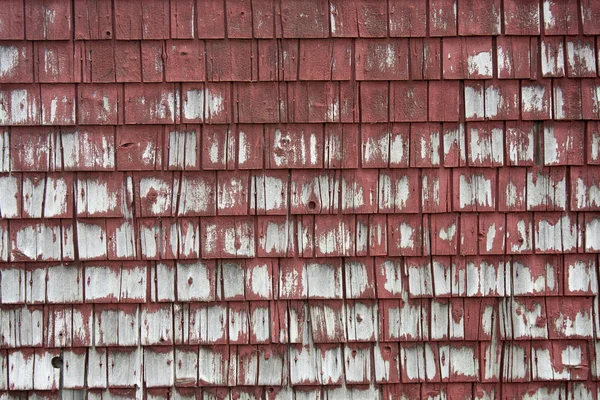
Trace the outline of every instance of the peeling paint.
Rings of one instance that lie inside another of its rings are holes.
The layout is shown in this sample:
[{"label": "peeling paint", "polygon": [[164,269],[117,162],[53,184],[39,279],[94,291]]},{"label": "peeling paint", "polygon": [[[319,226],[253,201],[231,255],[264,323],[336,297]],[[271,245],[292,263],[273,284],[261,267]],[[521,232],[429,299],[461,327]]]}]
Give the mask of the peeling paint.
[{"label": "peeling paint", "polygon": [[543,100],[546,95],[546,88],[543,86],[522,86],[521,91],[521,101],[523,112],[530,113],[536,112],[543,113],[549,111],[549,104]]},{"label": "peeling paint", "polygon": [[18,218],[20,215],[19,208],[20,186],[16,175],[6,175],[4,176],[0,176],[0,192],[3,196],[0,196],[0,216],[3,218]]},{"label": "peeling paint", "polygon": [[39,117],[39,105],[37,99],[33,98],[31,94],[26,89],[17,89],[9,91],[0,91],[0,124],[5,125],[15,125],[26,124],[31,121],[37,121]]},{"label": "peeling paint", "polygon": [[550,209],[555,208],[561,210],[566,209],[567,194],[566,189],[566,176],[558,181],[543,173],[539,172],[528,171],[527,176],[527,209],[531,210],[541,206],[548,206]]},{"label": "peeling paint", "polygon": [[208,89],[189,89],[186,93],[183,108],[183,117],[189,120],[199,120],[200,122],[212,119],[218,116],[225,111],[225,103],[224,99],[221,95],[214,93]]},{"label": "peeling paint", "polygon": [[577,245],[580,239],[578,230],[576,225],[573,225],[569,216],[570,215],[564,215],[557,220],[554,224],[546,220],[539,221],[536,232],[536,248],[542,251],[558,251],[556,252],[571,251],[577,248]]},{"label": "peeling paint", "polygon": [[596,73],[596,57],[593,45],[579,41],[575,42],[572,40],[567,40],[567,61],[571,70],[575,71],[582,70],[583,73],[575,73],[578,76],[589,74],[595,77]]},{"label": "peeling paint", "polygon": [[18,65],[20,55],[18,47],[13,45],[2,45],[0,48],[0,78],[4,77],[9,76]]},{"label": "peeling paint", "polygon": [[551,43],[545,40],[541,40],[541,58],[542,76],[564,76],[564,46],[563,41]]},{"label": "peeling paint", "polygon": [[492,56],[491,52],[479,52],[479,53],[467,56],[467,66],[468,72],[470,76],[475,76],[492,77]]},{"label": "peeling paint", "polygon": [[494,205],[493,197],[492,184],[491,180],[486,179],[484,175],[474,175],[469,178],[464,175],[460,175],[459,180],[459,190],[460,188],[459,199],[460,207],[463,208],[467,206],[483,206],[490,207]]},{"label": "peeling paint", "polygon": [[592,333],[592,321],[590,313],[586,310],[582,310],[577,312],[573,318],[562,313],[561,312],[554,322],[554,327],[558,333],[559,332],[567,337],[571,336],[586,337],[591,337]]},{"label": "peeling paint", "polygon": [[[199,393],[207,399],[397,399],[587,398],[595,394],[598,372],[598,262],[600,218],[598,103],[596,26],[598,7],[588,1],[543,0],[544,35],[514,35],[538,29],[539,8],[500,0],[459,9],[456,0],[433,0],[415,5],[358,1],[207,2],[199,15],[191,1],[134,4],[97,2],[97,9],[76,1],[47,5],[17,1],[0,13],[0,126],[0,281],[0,390],[8,396],[47,397],[57,393],[61,382],[50,360],[62,353],[65,396],[85,388],[88,398],[192,398]],[[249,49],[247,60],[213,53],[223,37],[229,52],[237,43]],[[208,78],[203,64],[183,87],[176,77],[196,61],[211,66]],[[409,109],[401,109],[388,91],[402,92]],[[329,53],[300,55],[299,50],[324,45]],[[199,39],[200,48],[187,54],[182,43]],[[417,119],[409,108],[425,103]],[[372,105],[387,98],[391,110]],[[419,80],[418,90],[402,86]]]},{"label": "peeling paint", "polygon": [[479,119],[485,117],[484,100],[484,94],[483,85],[479,88],[476,86],[471,86],[465,85],[464,89],[465,91],[465,117],[469,119]]},{"label": "peeling paint", "polygon": [[469,147],[470,151],[469,158],[475,163],[482,165],[490,161],[497,165],[502,165],[504,156],[504,133],[502,128],[493,128],[489,129],[489,133],[486,131],[480,132],[479,128],[471,128],[469,131],[470,140]]},{"label": "peeling paint", "polygon": [[588,207],[593,208],[600,208],[600,184],[596,185],[590,184],[588,187],[582,178],[577,178],[576,183],[574,196],[575,196],[577,208],[579,209],[583,209]]}]

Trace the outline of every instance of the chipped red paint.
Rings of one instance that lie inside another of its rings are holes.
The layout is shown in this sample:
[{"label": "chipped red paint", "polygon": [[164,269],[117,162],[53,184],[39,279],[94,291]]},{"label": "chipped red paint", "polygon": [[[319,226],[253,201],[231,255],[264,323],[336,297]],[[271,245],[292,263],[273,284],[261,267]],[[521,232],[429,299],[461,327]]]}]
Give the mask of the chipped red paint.
[{"label": "chipped red paint", "polygon": [[[402,399],[589,399],[599,397],[598,305],[600,234],[600,86],[599,1],[577,0],[227,0],[4,0],[0,14],[0,398],[57,398],[86,392],[89,399]],[[55,356],[63,356],[62,371],[51,366]]]}]

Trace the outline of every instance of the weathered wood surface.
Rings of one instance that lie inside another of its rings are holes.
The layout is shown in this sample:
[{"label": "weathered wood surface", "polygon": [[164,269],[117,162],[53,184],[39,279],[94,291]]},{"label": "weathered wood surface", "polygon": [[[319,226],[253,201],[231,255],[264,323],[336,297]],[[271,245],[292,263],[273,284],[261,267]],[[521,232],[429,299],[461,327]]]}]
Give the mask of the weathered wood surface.
[{"label": "weathered wood surface", "polygon": [[52,358],[62,355],[62,398],[87,399],[478,399],[591,399],[600,397],[600,327],[598,293],[600,259],[600,2],[589,0],[205,0],[6,0],[0,3],[0,399],[59,398],[61,370],[52,367]]}]

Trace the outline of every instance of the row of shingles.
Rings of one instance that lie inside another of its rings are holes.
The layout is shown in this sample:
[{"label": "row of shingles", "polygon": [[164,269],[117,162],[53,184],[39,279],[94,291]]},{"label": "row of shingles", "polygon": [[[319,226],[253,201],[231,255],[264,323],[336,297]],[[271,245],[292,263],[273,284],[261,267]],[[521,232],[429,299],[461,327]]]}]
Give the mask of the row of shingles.
[{"label": "row of shingles", "polygon": [[[357,39],[215,40],[117,41],[87,41],[83,42],[61,41],[2,41],[0,56],[3,66],[0,77],[2,83],[132,82],[150,82],[247,81],[342,80],[392,80],[485,79],[592,78],[597,76],[597,52],[595,37],[561,36],[539,38],[501,36],[496,38],[482,37]],[[313,57],[317,53],[324,57]]]},{"label": "row of shingles", "polygon": [[[41,223],[24,220],[11,222],[4,235],[12,234],[11,239],[3,238],[2,255],[4,262],[44,261],[103,260],[130,260],[136,256],[151,259],[195,258],[272,257],[363,257],[369,255],[405,256],[475,254],[479,251],[482,255],[525,254],[553,254],[557,252],[598,252],[596,233],[598,213],[580,215],[552,212],[531,214],[520,213],[507,217],[503,214],[486,214],[478,218],[468,214],[444,216],[437,214],[421,218],[421,214],[408,214],[378,218],[360,218],[355,231],[355,217],[344,217],[342,223],[336,223],[340,218],[336,216],[298,217],[286,222],[280,217],[239,218],[233,217],[202,218],[202,223],[196,218],[166,219],[162,224],[154,219],[142,219],[134,226],[125,219],[81,219],[77,221],[77,238],[84,243],[73,246],[71,221],[63,222],[61,227],[60,221]],[[303,238],[320,241],[314,245],[296,241],[291,237],[294,228],[308,231],[312,225],[321,230],[314,237],[310,234]],[[382,239],[372,237],[368,239],[356,238],[356,231],[368,228],[372,230],[370,236],[376,236],[378,231]],[[211,229],[220,220],[223,225],[213,238],[200,240],[199,235],[213,233]],[[243,243],[237,248],[227,236],[236,235]],[[94,247],[85,237],[89,234],[100,242]],[[331,235],[346,235],[345,241],[328,239]],[[28,234],[36,243],[32,244],[23,237]],[[453,234],[459,225],[462,229],[460,235]],[[258,234],[254,233],[253,222],[258,224]],[[466,239],[472,242],[458,245],[458,241]],[[427,227],[423,235],[421,225],[423,221]],[[66,238],[59,241],[57,237],[62,234]],[[126,229],[128,237],[121,237]],[[216,250],[216,244],[224,247]]]},{"label": "row of shingles", "polygon": [[[113,127],[47,128],[12,128],[3,135],[2,172],[25,173],[50,172],[117,171],[188,170],[261,170],[276,174],[277,170],[291,169],[297,174],[299,169],[342,169],[347,184],[352,181],[350,169],[357,174],[376,174],[373,169],[422,168],[445,168],[447,173],[452,168],[479,167],[495,167],[502,173],[519,172],[525,169],[501,168],[505,166],[537,169],[539,175],[546,166],[564,177],[568,175],[566,168],[570,167],[573,182],[581,177],[586,187],[595,184],[595,166],[598,162],[596,123],[588,123],[587,133],[583,122],[546,122],[542,125],[525,122],[472,122],[465,125],[435,123],[343,125],[286,125],[256,125],[180,126],[164,128],[160,126],[118,127],[116,134]],[[5,182],[8,191],[15,185],[21,186],[20,175],[15,175]],[[557,209],[565,211],[568,197],[564,187],[560,193],[564,198]],[[289,154],[279,154],[283,138],[288,142],[286,149]],[[22,213],[15,211],[6,213],[8,217],[18,217]],[[536,202],[529,202],[528,210],[535,210]],[[302,155],[312,150],[315,154],[309,158]],[[75,156],[78,150],[86,151],[83,155]],[[573,211],[582,207],[574,206]]]},{"label": "row of shingles", "polygon": [[[516,167],[563,167],[556,170],[559,175],[569,175],[564,167],[571,167],[572,181],[581,178],[587,187],[596,183],[594,165],[600,164],[600,154],[598,150],[599,130],[597,122],[570,122],[488,121],[463,124],[454,123],[336,124],[294,124],[272,125],[246,124],[234,125],[126,126],[112,127],[13,127],[4,129],[1,139],[0,172],[29,173],[58,172],[142,171],[247,170],[263,170],[273,174],[289,169],[298,174],[300,169],[309,169],[316,173],[315,169],[348,170],[373,175],[371,169],[424,168],[426,173],[436,173],[428,169],[444,167],[446,175],[451,168],[480,167],[497,167],[501,174],[525,170],[501,168],[505,166]],[[20,181],[17,175],[4,184],[9,189]],[[313,157],[302,156],[313,150],[310,143],[316,146]],[[567,192],[559,209],[565,210]],[[285,139],[287,154],[281,153]],[[13,217],[21,214],[13,211]]]},{"label": "row of shingles", "polygon": [[396,0],[385,3],[375,3],[364,0],[347,1],[337,0],[313,0],[304,2],[264,0],[198,3],[192,0],[163,0],[146,3],[141,1],[109,0],[41,3],[33,1],[10,0],[0,17],[3,28],[0,32],[0,39],[67,40],[73,36],[77,39],[118,39],[127,40],[176,38],[327,37],[331,36],[360,37],[413,36],[498,35],[504,32],[510,35],[569,34],[599,34],[594,22],[600,13],[600,9],[594,1],[566,2],[552,0],[520,2],[516,0],[497,0],[481,3],[470,0],[422,0],[409,4]]},{"label": "row of shingles", "polygon": [[[596,254],[536,255],[517,255],[501,257],[495,255],[465,256],[434,256],[395,258],[382,257],[322,258],[313,260],[261,258],[246,260],[188,260],[152,262],[144,261],[92,261],[79,264],[62,264],[18,263],[2,265],[1,273],[3,280],[0,293],[3,304],[121,303],[172,302],[250,301],[320,299],[338,300],[355,299],[397,298],[410,296],[416,298],[535,296],[592,296],[597,294]],[[61,285],[69,282],[68,289],[61,290]],[[228,280],[228,286],[222,283],[221,278]]]},{"label": "row of shingles", "polygon": [[[560,296],[464,298],[410,298],[406,289],[401,299],[396,296],[375,301],[371,299],[337,300],[305,300],[249,301],[135,304],[108,304],[104,303],[64,305],[3,305],[1,312],[2,320],[8,325],[0,347],[9,349],[34,347],[65,348],[117,346],[245,345],[292,344],[313,343],[334,345],[341,343],[396,342],[401,341],[413,344],[427,341],[438,342],[469,342],[497,340],[504,341],[593,340],[596,323],[592,316],[595,301],[589,296]],[[391,322],[392,326],[385,325],[383,319]],[[561,310],[554,310],[560,304]],[[174,323],[175,331],[170,330]]]},{"label": "row of shingles", "polygon": [[[521,118],[528,120],[566,120],[599,119],[600,111],[595,95],[600,87],[598,80],[569,80],[558,79],[551,82],[505,81],[480,83],[471,81],[464,83],[464,98],[458,82],[439,81],[423,82],[355,82],[219,83],[151,83],[141,86],[137,84],[20,84],[6,85],[0,93],[1,100],[0,121],[1,125],[76,125],[157,124],[201,123],[216,124],[239,123],[373,123],[423,121],[439,122],[446,121],[517,120]],[[433,99],[432,104],[427,104],[428,97]]]},{"label": "row of shingles", "polygon": [[564,383],[560,382],[528,383],[511,383],[495,384],[477,383],[472,386],[468,384],[451,384],[427,383],[419,385],[407,384],[383,385],[382,388],[384,399],[388,400],[400,398],[417,399],[448,398],[460,400],[475,399],[479,400],[500,398],[507,399],[525,399],[531,396],[556,399],[581,396],[585,398],[594,398],[597,394],[597,384],[592,381],[582,382]]},{"label": "row of shingles", "polygon": [[[592,381],[567,383],[562,382],[552,383],[515,383],[507,385],[478,383],[435,383],[413,384],[389,384],[366,387],[361,385],[335,387],[303,386],[296,387],[260,386],[215,387],[193,388],[178,387],[174,390],[167,388],[148,388],[147,393],[148,400],[160,400],[176,396],[180,399],[190,400],[200,398],[207,400],[215,400],[235,398],[267,399],[271,400],[314,399],[325,395],[329,399],[368,398],[381,398],[387,399],[408,398],[412,399],[440,397],[459,400],[495,398],[500,393],[504,393],[511,398],[521,398],[532,395],[555,398],[565,398],[581,396],[596,396],[597,384]],[[88,399],[97,400],[116,397],[126,400],[136,400],[136,391],[131,389],[119,389],[114,388],[107,390],[97,389],[87,390]],[[44,398],[48,400],[56,398],[59,392],[23,392],[16,391],[5,394],[7,400],[14,400],[27,398],[36,399]],[[66,390],[62,393],[70,395],[76,391]]]},{"label": "row of shingles", "polygon": [[[278,301],[272,304],[265,301],[247,302],[224,302],[143,304],[141,308],[134,304],[56,305],[44,306],[4,306],[2,312],[3,319],[8,325],[2,348],[39,347],[124,346],[154,346],[223,344],[316,343],[322,344],[407,341],[412,343],[430,340],[434,342],[453,341],[528,340],[592,340],[595,323],[592,319],[593,300],[588,296],[491,298],[442,298],[434,300],[409,298],[406,289],[401,299],[384,297],[377,302],[370,300],[309,300]],[[394,323],[391,328],[379,320],[379,316]],[[43,311],[52,314],[41,324]],[[553,310],[559,303],[563,305],[560,311]],[[173,333],[170,329],[174,320],[176,329]],[[289,324],[287,317],[298,323]],[[562,324],[566,320],[579,322]]]},{"label": "row of shingles", "polygon": [[[129,260],[138,257],[149,259],[238,258],[261,257],[361,257],[371,255],[405,256],[473,254],[479,250],[481,255],[574,253],[593,253],[598,251],[597,230],[599,213],[576,214],[555,212],[534,214],[520,213],[506,218],[504,214],[487,214],[479,219],[468,214],[446,216],[413,214],[391,215],[386,218],[356,218],[352,216],[307,216],[292,218],[288,223],[281,217],[190,217],[161,221],[151,218],[139,220],[135,223],[121,219],[77,219],[76,224],[76,241],[73,235],[73,226],[70,220],[40,222],[29,220],[13,221],[3,226],[2,255],[4,262],[51,261]],[[300,239],[294,239],[295,228],[304,236]],[[461,234],[455,234],[458,226],[462,227]],[[468,244],[457,244],[463,240],[471,240]]]},{"label": "row of shingles", "polygon": [[[236,387],[231,389],[222,387],[197,389],[193,388],[177,388],[174,392],[166,388],[155,389],[151,388],[147,390],[149,400],[156,400],[168,398],[172,395],[185,399],[193,399],[201,397],[206,400],[214,400],[247,396],[252,399],[265,398],[269,400],[314,399],[325,397],[329,399],[366,398],[382,398],[389,400],[401,398],[416,399],[420,398],[431,399],[437,396],[459,400],[495,398],[500,393],[504,392],[510,398],[519,398],[531,395],[538,395],[543,397],[564,398],[583,396],[595,396],[597,392],[597,386],[594,381],[566,383],[562,382],[552,383],[515,383],[501,389],[501,384],[441,383],[409,384],[387,384],[367,387],[360,385],[333,387],[306,386],[290,387]],[[99,400],[108,396],[117,396],[126,400],[135,399],[135,392],[128,390],[111,389],[107,391],[94,390],[88,391],[89,399]]]},{"label": "row of shingles", "polygon": [[[88,350],[87,379],[85,379],[86,361],[86,351],[82,349],[67,350],[63,354],[69,364],[66,373],[66,388],[80,389],[87,384],[88,389],[119,388],[142,386],[142,381],[149,387],[173,386],[176,379],[187,386],[198,384],[202,386],[251,385],[311,385],[370,384],[372,368],[366,352],[370,352],[370,346],[344,346],[314,347],[303,352],[301,346],[297,349],[302,357],[299,362],[290,362],[285,351],[242,346],[180,347],[175,350],[167,348],[97,348]],[[23,349],[2,354],[12,368],[8,375],[8,388],[12,390],[56,390],[58,385],[58,371],[45,366],[49,358],[58,355],[58,351]],[[393,353],[389,344],[387,357],[379,357],[393,362],[389,371],[376,371],[380,376],[377,383],[399,382],[400,369],[398,361],[392,361],[392,357],[399,358],[397,343]],[[348,361],[345,376],[342,358],[343,353],[347,353]],[[409,367],[402,370],[405,379],[411,372]],[[406,382],[419,382],[411,376]],[[462,381],[455,376],[449,381]],[[315,365],[303,365],[311,360]],[[130,369],[125,374],[122,365]],[[409,355],[415,351],[408,346]],[[155,374],[155,368],[161,370],[160,374]],[[316,368],[322,368],[320,377]],[[337,361],[337,366],[327,365]],[[453,346],[460,352],[460,346]],[[272,369],[279,369],[275,375]],[[197,369],[188,367],[197,365]]]},{"label": "row of shingles", "polygon": [[[0,200],[0,215],[6,219],[51,218],[126,218],[224,216],[241,215],[330,214],[409,214],[419,213],[432,214],[451,212],[531,212],[550,211],[599,212],[597,192],[599,171],[597,166],[556,167],[517,167],[500,169],[497,178],[492,169],[472,168],[436,169],[422,169],[422,175],[407,169],[379,169],[316,171],[291,170],[291,174],[287,171],[268,170],[260,171],[223,171],[151,172],[91,172],[65,173],[15,172],[0,175],[0,181],[6,195]],[[471,191],[474,177],[484,177],[486,186],[483,195],[466,195],[463,190]],[[121,206],[125,200],[137,205],[138,212],[135,216]],[[330,197],[322,192],[328,189],[340,191]],[[76,192],[76,208],[70,201]],[[278,198],[264,199],[271,193]],[[496,182],[500,183],[502,190],[496,189]],[[288,203],[287,194],[291,189],[291,197]],[[191,195],[202,195],[200,200]]]},{"label": "row of shingles", "polygon": [[[428,381],[470,382],[479,380],[479,347],[477,342],[449,343],[412,344],[382,343],[376,345],[366,344],[291,346],[289,358],[284,352],[275,351],[265,346],[256,347],[227,345],[171,347],[118,348],[69,349],[62,354],[69,363],[66,388],[80,388],[87,384],[88,388],[125,387],[141,386],[142,378],[149,387],[172,387],[176,380],[185,380],[187,385],[266,385],[327,385],[383,383],[412,383]],[[57,390],[58,372],[47,366],[49,359],[59,354],[59,350],[19,349],[0,353],[11,368],[8,374],[8,388],[12,390]],[[505,353],[520,351],[527,354],[524,359],[529,363],[530,350],[521,344],[509,344]],[[529,366],[522,366],[523,375],[517,377],[507,374],[506,380],[526,382],[530,380]],[[559,380],[586,380],[587,374],[567,374]],[[533,350],[543,352],[548,349],[541,341]],[[281,371],[277,375],[265,376],[273,366]],[[129,374],[124,374],[118,363],[130,366]],[[582,342],[567,342],[573,347],[582,350]],[[427,362],[423,356],[424,345],[429,352]],[[583,363],[588,361],[587,352],[581,353]],[[472,360],[469,364],[460,361],[462,356]],[[85,380],[86,354],[89,360],[87,367],[87,382]],[[424,368],[414,367],[428,363],[427,376]],[[548,376],[534,376],[534,380],[545,380]],[[239,369],[229,368],[229,364],[244,366]],[[493,382],[499,379],[489,378],[482,381]],[[155,374],[155,368],[160,368],[161,375]],[[143,359],[143,365],[135,365]],[[370,365],[374,355],[375,363]],[[437,357],[444,357],[442,363]]]}]

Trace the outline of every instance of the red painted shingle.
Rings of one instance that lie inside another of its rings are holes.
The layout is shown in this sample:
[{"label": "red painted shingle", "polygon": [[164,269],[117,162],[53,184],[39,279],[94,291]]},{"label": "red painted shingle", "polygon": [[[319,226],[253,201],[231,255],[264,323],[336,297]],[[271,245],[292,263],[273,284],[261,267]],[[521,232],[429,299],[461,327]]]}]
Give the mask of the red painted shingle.
[{"label": "red painted shingle", "polygon": [[151,398],[448,398],[452,399],[595,398],[598,364],[594,341],[600,327],[597,316],[600,211],[599,50],[595,20],[600,8],[593,1],[524,0],[311,1],[79,0],[9,0],[0,9],[0,297],[0,391],[6,396],[57,397],[61,381],[51,359],[62,355],[62,389],[87,392],[88,397]]}]

